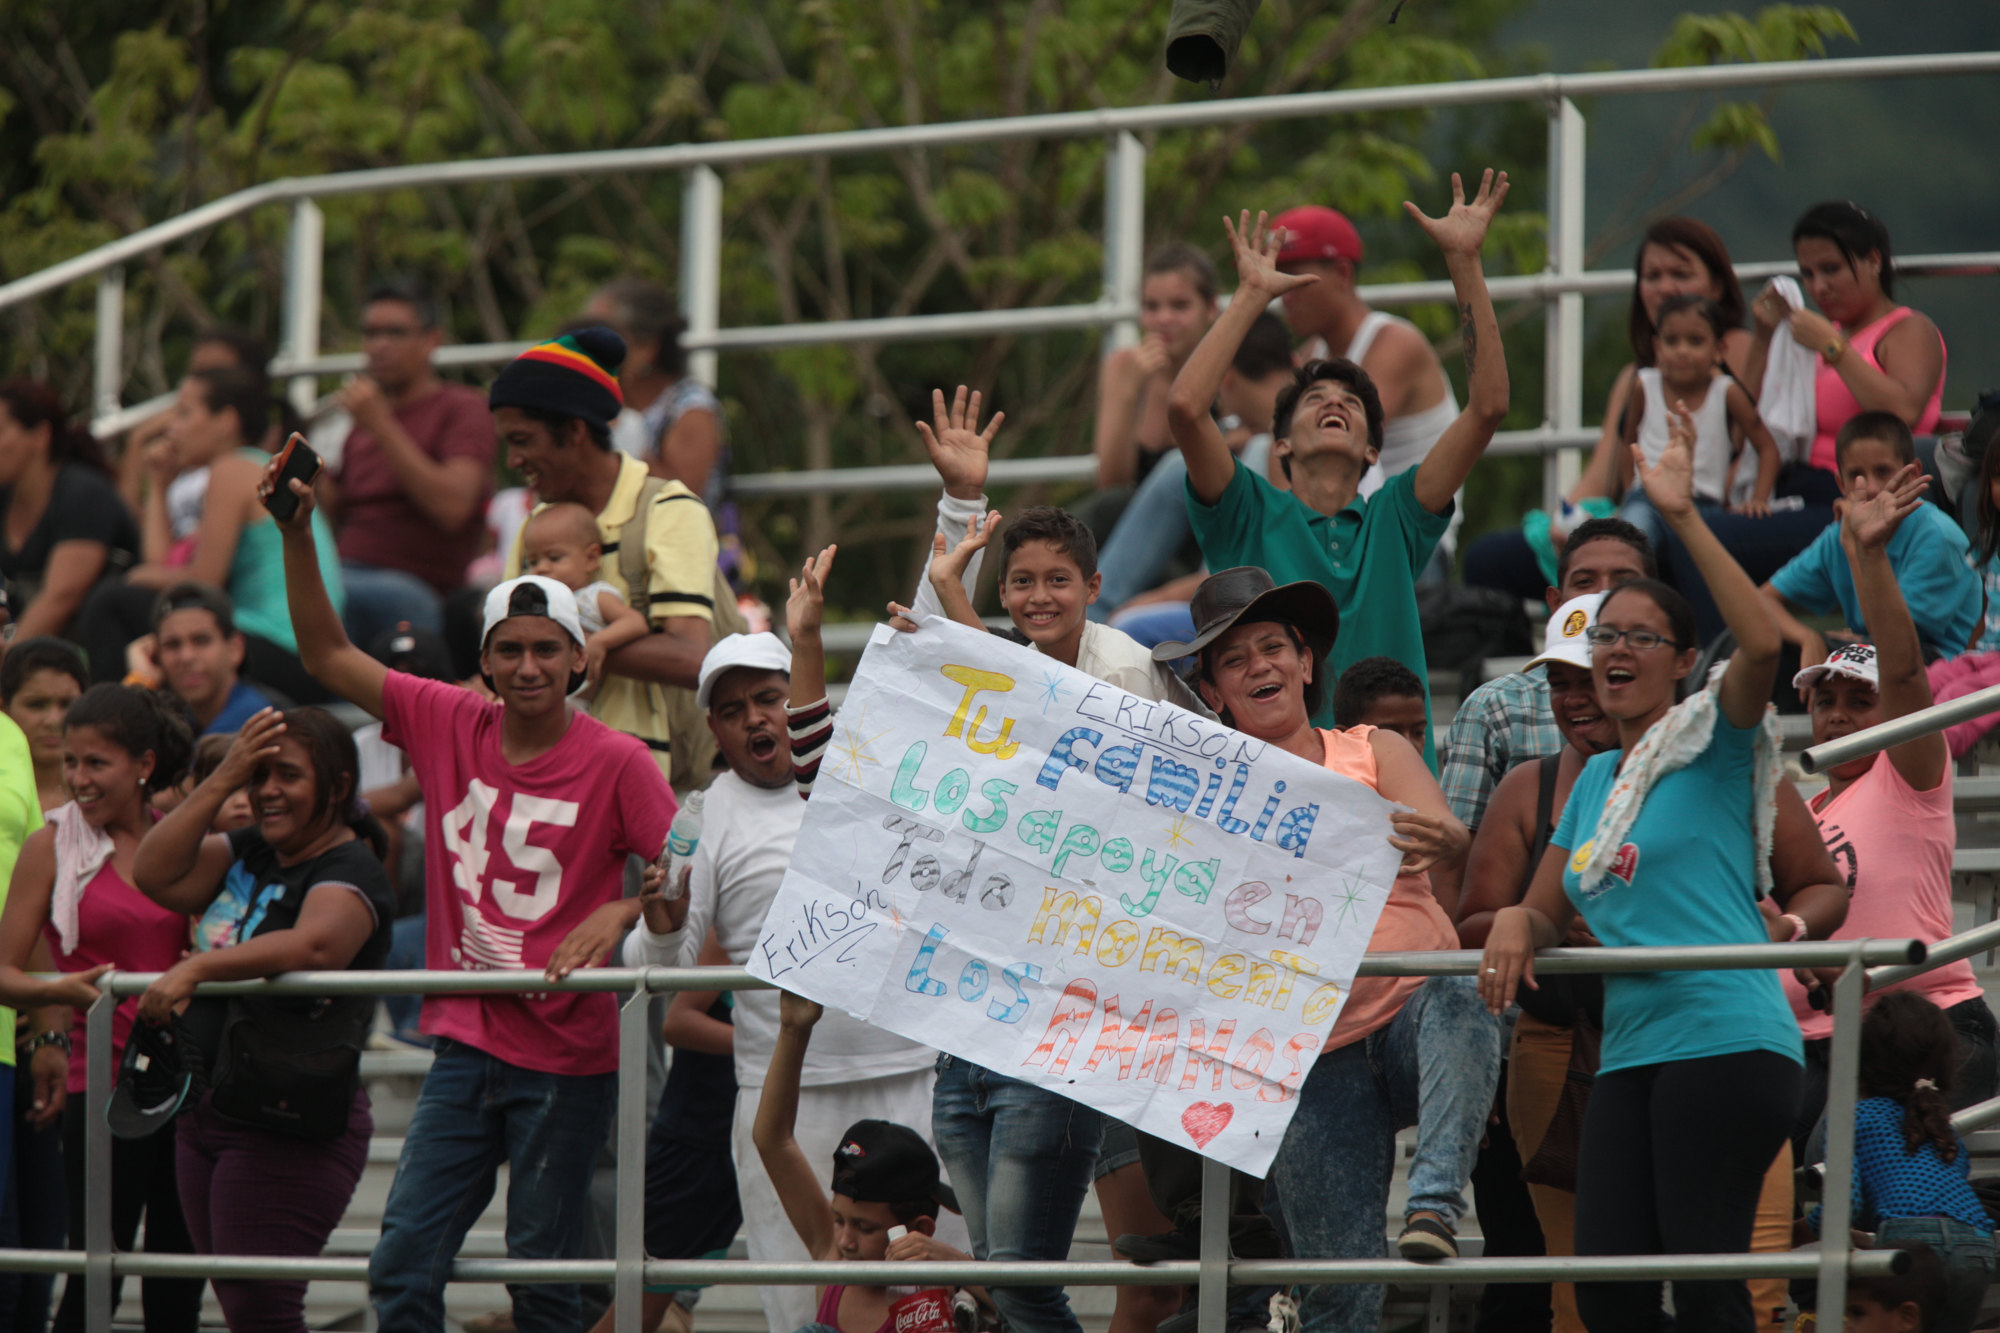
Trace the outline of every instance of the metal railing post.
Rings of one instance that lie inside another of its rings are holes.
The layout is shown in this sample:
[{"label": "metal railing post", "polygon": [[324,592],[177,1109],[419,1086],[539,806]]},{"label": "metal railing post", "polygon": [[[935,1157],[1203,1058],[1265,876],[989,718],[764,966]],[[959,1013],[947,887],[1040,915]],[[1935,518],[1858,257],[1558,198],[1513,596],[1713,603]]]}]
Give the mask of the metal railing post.
[{"label": "metal railing post", "polygon": [[[292,363],[307,363],[319,357],[323,288],[324,215],[312,198],[301,198],[294,202],[286,252],[283,295],[283,360]],[[317,400],[317,376],[307,373],[290,376],[285,395],[301,415],[310,414]]]},{"label": "metal railing post", "polygon": [[117,412],[121,404],[123,377],[124,270],[121,265],[106,269],[100,276],[96,293],[94,374],[93,379],[92,416],[98,418]]},{"label": "metal railing post", "polygon": [[1224,1333],[1227,1323],[1227,1301],[1230,1255],[1229,1227],[1231,1219],[1231,1168],[1224,1162],[1205,1156],[1202,1161],[1200,1247],[1200,1273],[1198,1289],[1198,1333]]},{"label": "metal railing post", "polygon": [[111,1135],[106,1115],[113,1082],[113,1017],[117,1003],[109,984],[112,973],[99,980],[100,994],[86,1012],[85,1174],[85,1326],[89,1333],[109,1333],[114,1312]]},{"label": "metal railing post", "polygon": [[617,1182],[615,1229],[616,1279],[613,1287],[617,1311],[613,1333],[639,1333],[643,1289],[646,1134],[647,1047],[651,997],[643,982],[621,1001],[619,1020],[619,1075],[616,1130]]},{"label": "metal railing post", "polygon": [[[1548,240],[1547,271],[1556,278],[1575,279],[1583,274],[1585,189],[1585,122],[1574,102],[1565,96],[1550,102],[1548,133]],[[1555,430],[1575,430],[1582,426],[1583,301],[1580,293],[1569,292],[1548,298],[1544,376],[1544,421]],[[1580,472],[1580,461],[1573,450],[1544,454],[1543,504],[1552,513]]]},{"label": "metal railing post", "polygon": [[[689,339],[711,338],[720,329],[720,278],[723,226],[721,178],[711,166],[698,166],[688,170],[684,181],[682,214],[681,301]],[[719,355],[713,348],[691,351],[686,360],[691,378],[714,388],[718,383]]]},{"label": "metal railing post", "polygon": [[[1134,133],[1125,130],[1112,137],[1106,161],[1104,244],[1104,301],[1135,312],[1140,304],[1144,261],[1144,204],[1146,149]],[[1101,344],[1101,354],[1108,355],[1117,348],[1136,345],[1141,338],[1137,318],[1123,318],[1110,325]]]},{"label": "metal railing post", "polygon": [[1856,941],[1850,960],[1835,985],[1826,1118],[1827,1133],[1817,1294],[1818,1310],[1823,1326],[1843,1309],[1852,1243],[1850,1228],[1861,1016],[1866,974],[1861,959],[1860,941]]}]

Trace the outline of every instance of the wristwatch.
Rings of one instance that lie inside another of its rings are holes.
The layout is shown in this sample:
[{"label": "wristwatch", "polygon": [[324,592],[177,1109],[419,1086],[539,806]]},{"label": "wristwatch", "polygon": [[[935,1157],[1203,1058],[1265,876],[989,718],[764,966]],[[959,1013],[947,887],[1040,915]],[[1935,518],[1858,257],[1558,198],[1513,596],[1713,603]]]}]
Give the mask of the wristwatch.
[{"label": "wristwatch", "polygon": [[1848,340],[1836,330],[1819,351],[1825,363],[1830,366],[1837,363],[1848,347]]},{"label": "wristwatch", "polygon": [[72,1040],[69,1033],[61,1031],[46,1031],[32,1037],[20,1045],[19,1052],[30,1054],[46,1046],[55,1046],[60,1048],[66,1053],[72,1052]]}]

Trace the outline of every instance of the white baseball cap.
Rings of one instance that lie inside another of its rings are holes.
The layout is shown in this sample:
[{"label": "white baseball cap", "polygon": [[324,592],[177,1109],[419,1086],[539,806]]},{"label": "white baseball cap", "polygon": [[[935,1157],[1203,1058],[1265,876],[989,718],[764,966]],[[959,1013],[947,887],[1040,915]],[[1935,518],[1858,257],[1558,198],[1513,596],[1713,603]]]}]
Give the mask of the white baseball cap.
[{"label": "white baseball cap", "polygon": [[1795,674],[1793,682],[1795,688],[1803,689],[1816,684],[1831,675],[1840,675],[1864,682],[1872,688],[1879,688],[1879,669],[1876,649],[1872,644],[1864,643],[1845,644],[1834,651],[1822,662],[1803,669]]},{"label": "white baseball cap", "polygon": [[504,620],[518,616],[540,616],[553,620],[561,626],[579,647],[585,642],[573,591],[561,584],[544,576],[524,575],[499,584],[487,594],[484,604],[481,649],[494,630]]},{"label": "white baseball cap", "polygon": [[738,667],[789,673],[791,669],[791,653],[776,635],[768,631],[754,634],[730,634],[714,644],[705,656],[699,670],[696,700],[698,709],[708,710],[714,684],[725,673]]},{"label": "white baseball cap", "polygon": [[1530,661],[1523,670],[1555,661],[1588,670],[1591,665],[1591,646],[1585,636],[1594,621],[1597,610],[1606,594],[1601,591],[1581,595],[1563,603],[1552,615],[1545,630],[1545,643],[1541,654]]}]

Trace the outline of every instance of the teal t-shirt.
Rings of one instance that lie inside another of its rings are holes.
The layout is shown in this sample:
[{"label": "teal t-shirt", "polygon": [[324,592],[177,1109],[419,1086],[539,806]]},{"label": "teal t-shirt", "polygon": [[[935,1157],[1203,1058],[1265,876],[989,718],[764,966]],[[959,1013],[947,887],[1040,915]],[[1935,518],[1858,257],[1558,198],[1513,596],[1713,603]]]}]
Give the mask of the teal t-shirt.
[{"label": "teal t-shirt", "polygon": [[[1566,893],[1602,944],[1615,947],[1692,946],[1769,943],[1769,933],[1758,904],[1754,873],[1753,752],[1757,728],[1737,729],[1719,711],[1710,745],[1693,763],[1654,782],[1610,872],[1587,893],[1576,874],[1588,857],[1623,751],[1594,755],[1580,773],[1551,842],[1568,856],[1563,880]],[[1601,1071],[1765,1049],[1803,1062],[1803,1041],[1774,969],[1607,974]]]},{"label": "teal t-shirt", "polygon": [[[1962,528],[1933,504],[1924,503],[1905,518],[1888,542],[1887,555],[1923,643],[1934,656],[1955,657],[1966,651],[1979,624],[1982,604],[1981,578],[1968,565],[1969,542]],[[1850,566],[1840,542],[1840,522],[1827,525],[1807,548],[1772,575],[1771,584],[1790,604],[1817,614],[1840,610],[1849,629],[1867,635]]]},{"label": "teal t-shirt", "polygon": [[[235,623],[239,630],[267,640],[296,655],[298,647],[288,608],[281,535],[274,521],[260,510],[240,533],[228,577],[228,592],[235,607]],[[314,509],[311,520],[319,567],[335,612],[344,612],[345,599],[336,542],[320,510]],[[270,457],[259,450],[242,451],[267,463]]]},{"label": "teal t-shirt", "polygon": [[[1333,681],[1353,663],[1381,654],[1408,666],[1425,683],[1427,720],[1429,715],[1428,674],[1416,597],[1416,580],[1448,526],[1454,507],[1434,515],[1414,496],[1414,468],[1390,478],[1372,498],[1358,497],[1336,515],[1324,516],[1239,463],[1228,486],[1215,505],[1204,504],[1189,487],[1186,500],[1192,526],[1210,571],[1242,566],[1262,566],[1277,584],[1313,580],[1329,590],[1340,612],[1340,622],[1314,726],[1331,729]],[[1424,759],[1435,770],[1435,747],[1427,730]]]}]

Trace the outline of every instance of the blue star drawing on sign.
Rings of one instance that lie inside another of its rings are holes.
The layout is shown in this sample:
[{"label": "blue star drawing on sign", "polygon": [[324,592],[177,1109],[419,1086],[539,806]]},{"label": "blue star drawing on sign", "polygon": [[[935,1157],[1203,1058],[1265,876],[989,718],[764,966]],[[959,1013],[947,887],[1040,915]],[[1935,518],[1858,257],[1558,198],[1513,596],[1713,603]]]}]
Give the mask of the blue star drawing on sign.
[{"label": "blue star drawing on sign", "polygon": [[861,771],[864,764],[880,766],[881,761],[869,751],[875,741],[888,734],[891,729],[885,729],[870,736],[863,736],[861,730],[866,725],[865,706],[850,723],[844,715],[837,725],[837,733],[831,747],[832,769],[844,776],[856,787],[861,786]]},{"label": "blue star drawing on sign", "polygon": [[1060,704],[1069,687],[1062,681],[1060,673],[1052,670],[1046,670],[1041,684],[1043,692],[1041,698],[1042,714],[1046,717],[1050,704]]},{"label": "blue star drawing on sign", "polygon": [[1338,910],[1336,928],[1343,925],[1361,907],[1366,883],[1350,872],[1343,872],[1341,885],[1331,897]]}]

